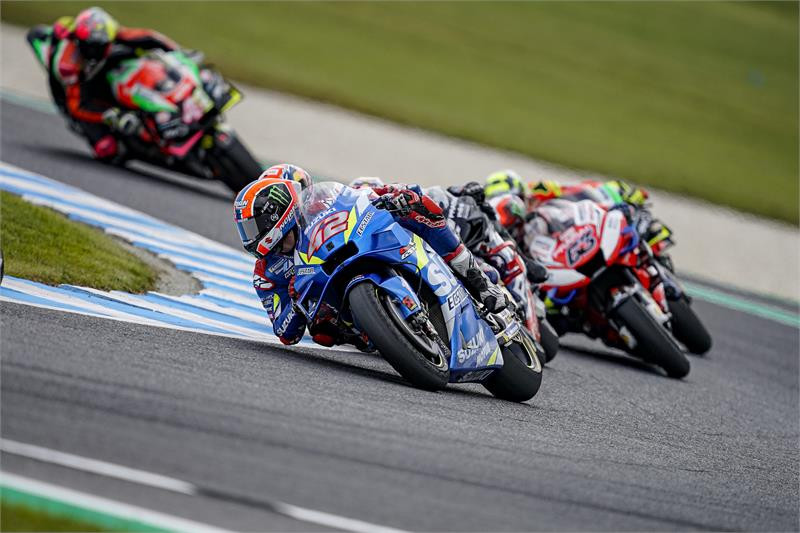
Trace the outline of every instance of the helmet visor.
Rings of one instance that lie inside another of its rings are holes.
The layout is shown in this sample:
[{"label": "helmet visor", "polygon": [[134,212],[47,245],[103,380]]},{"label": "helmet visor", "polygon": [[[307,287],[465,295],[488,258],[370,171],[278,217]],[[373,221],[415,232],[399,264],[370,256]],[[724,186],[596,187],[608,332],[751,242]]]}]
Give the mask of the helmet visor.
[{"label": "helmet visor", "polygon": [[274,227],[280,217],[275,213],[271,213],[265,212],[258,216],[237,221],[237,229],[242,241],[245,246],[255,243],[265,234]]}]

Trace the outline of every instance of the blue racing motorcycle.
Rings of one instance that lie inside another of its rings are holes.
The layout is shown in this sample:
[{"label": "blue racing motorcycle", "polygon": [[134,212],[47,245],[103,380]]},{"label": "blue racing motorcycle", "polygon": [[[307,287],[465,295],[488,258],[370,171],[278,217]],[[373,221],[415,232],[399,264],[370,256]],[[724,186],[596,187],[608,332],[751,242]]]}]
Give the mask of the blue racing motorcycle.
[{"label": "blue racing motorcycle", "polygon": [[479,382],[498,398],[513,401],[527,401],[539,391],[542,373],[534,341],[510,309],[494,315],[473,299],[444,262],[420,237],[402,228],[387,211],[373,205],[368,190],[355,190],[338,183],[322,182],[303,190],[298,216],[300,233],[295,255],[295,289],[298,294],[297,306],[307,319],[310,331],[316,340],[329,339],[330,343],[350,342],[364,350],[377,349],[393,368],[414,386],[429,390],[443,389],[450,382]]}]

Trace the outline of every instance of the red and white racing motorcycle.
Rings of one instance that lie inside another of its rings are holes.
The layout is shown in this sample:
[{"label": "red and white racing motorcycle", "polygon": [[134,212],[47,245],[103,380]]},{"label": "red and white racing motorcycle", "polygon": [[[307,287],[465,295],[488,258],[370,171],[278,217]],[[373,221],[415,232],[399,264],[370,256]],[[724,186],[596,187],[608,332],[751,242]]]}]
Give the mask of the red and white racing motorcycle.
[{"label": "red and white racing motorcycle", "polygon": [[662,273],[665,267],[656,264],[652,250],[641,238],[628,212],[618,209],[606,210],[593,201],[551,200],[539,208],[528,224],[534,231],[529,234],[529,251],[550,270],[550,277],[541,287],[546,294],[550,309],[548,320],[560,334],[571,332],[583,333],[592,338],[599,338],[608,345],[620,349],[664,369],[671,378],[682,378],[690,372],[690,364],[672,333],[673,319]]}]

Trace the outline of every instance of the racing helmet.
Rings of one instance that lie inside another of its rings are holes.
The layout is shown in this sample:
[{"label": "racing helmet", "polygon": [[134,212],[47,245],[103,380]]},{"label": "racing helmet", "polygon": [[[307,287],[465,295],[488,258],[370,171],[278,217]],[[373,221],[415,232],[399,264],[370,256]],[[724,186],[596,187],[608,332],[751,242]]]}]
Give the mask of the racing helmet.
[{"label": "racing helmet", "polygon": [[563,193],[561,186],[555,181],[549,180],[545,180],[529,184],[529,194],[534,205],[539,204],[548,200],[560,197]]},{"label": "racing helmet", "polygon": [[453,196],[441,186],[433,186],[423,190],[423,193],[429,197],[445,212],[447,212],[453,199]]},{"label": "racing helmet", "polygon": [[354,179],[350,182],[349,187],[356,189],[367,188],[373,189],[371,188],[381,187],[385,185],[381,178],[377,177],[362,176]]},{"label": "racing helmet", "polygon": [[525,194],[525,187],[522,178],[513,170],[507,169],[495,172],[487,176],[484,191],[487,199],[497,196],[509,193],[524,198]]},{"label": "racing helmet", "polygon": [[89,79],[99,71],[111,52],[112,45],[116,37],[119,26],[115,19],[104,10],[98,7],[91,7],[80,12],[75,19],[73,32],[80,54],[84,61],[84,72]]},{"label": "racing helmet", "polygon": [[496,211],[498,220],[502,226],[508,230],[511,230],[524,224],[527,212],[525,204],[521,198],[517,194],[505,193],[507,194],[498,195],[490,199],[489,202]]},{"label": "racing helmet", "polygon": [[313,181],[309,173],[300,167],[292,164],[279,164],[270,167],[261,173],[258,179],[280,179],[292,181],[299,183],[301,186],[301,190],[305,189],[311,185]]},{"label": "racing helmet", "polygon": [[234,202],[234,218],[243,246],[247,252],[259,259],[266,257],[274,251],[279,250],[278,245],[290,232],[296,231],[297,223],[297,210],[300,203],[301,182],[274,178],[259,178],[246,186],[240,191]]}]

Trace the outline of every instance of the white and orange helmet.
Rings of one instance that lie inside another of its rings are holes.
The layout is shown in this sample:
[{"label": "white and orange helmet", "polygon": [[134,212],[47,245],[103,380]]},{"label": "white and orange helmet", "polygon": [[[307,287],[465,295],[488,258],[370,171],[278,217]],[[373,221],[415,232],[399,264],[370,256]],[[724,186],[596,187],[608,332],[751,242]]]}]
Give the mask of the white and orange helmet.
[{"label": "white and orange helmet", "polygon": [[234,202],[234,220],[245,250],[259,259],[268,256],[288,233],[295,230],[297,223],[297,214],[302,188],[301,182],[271,177],[261,177],[244,187],[237,196]]}]

